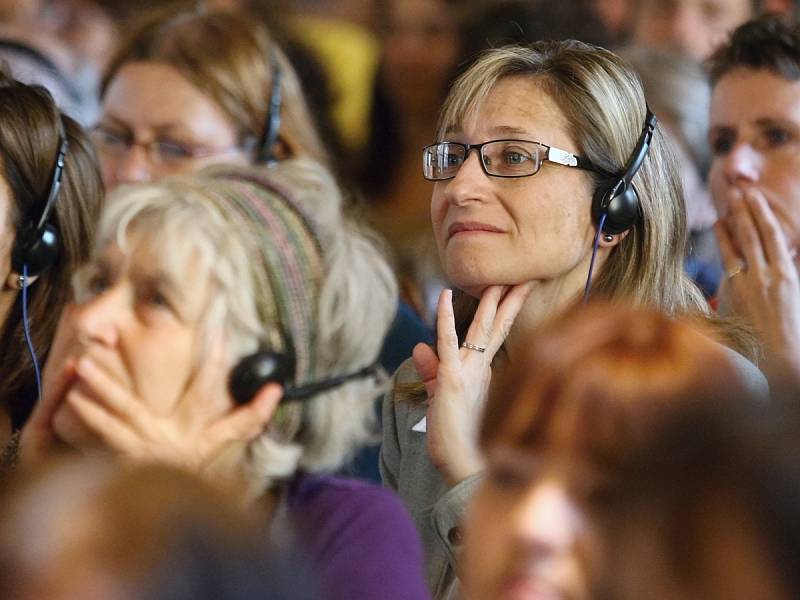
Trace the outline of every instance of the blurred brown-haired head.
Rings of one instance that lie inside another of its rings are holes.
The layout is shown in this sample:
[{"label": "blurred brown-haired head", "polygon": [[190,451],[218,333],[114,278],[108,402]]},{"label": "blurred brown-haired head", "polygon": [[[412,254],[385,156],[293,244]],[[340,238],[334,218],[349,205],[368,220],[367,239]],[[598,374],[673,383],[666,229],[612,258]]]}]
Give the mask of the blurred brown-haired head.
[{"label": "blurred brown-haired head", "polygon": [[266,548],[267,532],[265,515],[246,511],[233,497],[192,474],[164,465],[125,466],[98,458],[56,461],[22,474],[3,488],[0,504],[0,598],[19,600],[38,598],[61,599],[83,597],[104,598],[112,600],[230,598],[276,597],[306,600],[313,598],[302,578],[308,575],[303,564],[288,556],[279,557]]},{"label": "blurred brown-haired head", "polygon": [[497,381],[487,406],[480,435],[481,445],[485,448],[500,443],[525,451],[551,450],[572,455],[601,467],[613,467],[622,454],[646,440],[653,426],[668,415],[697,403],[722,402],[742,395],[748,386],[742,380],[732,352],[716,342],[699,323],[676,320],[654,310],[626,308],[616,305],[602,303],[568,313],[544,326],[532,342],[528,356],[514,362],[503,378]]}]

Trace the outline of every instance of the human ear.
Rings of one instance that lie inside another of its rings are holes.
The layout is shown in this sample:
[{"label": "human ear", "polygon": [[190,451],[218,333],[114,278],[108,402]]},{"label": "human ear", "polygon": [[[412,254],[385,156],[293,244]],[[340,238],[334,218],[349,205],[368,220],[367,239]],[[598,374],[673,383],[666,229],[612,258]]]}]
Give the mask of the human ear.
[{"label": "human ear", "polygon": [[[22,276],[14,270],[10,271],[5,283],[6,287],[11,289],[22,290]],[[27,277],[27,285],[29,286],[33,284],[38,279],[38,275]]]}]

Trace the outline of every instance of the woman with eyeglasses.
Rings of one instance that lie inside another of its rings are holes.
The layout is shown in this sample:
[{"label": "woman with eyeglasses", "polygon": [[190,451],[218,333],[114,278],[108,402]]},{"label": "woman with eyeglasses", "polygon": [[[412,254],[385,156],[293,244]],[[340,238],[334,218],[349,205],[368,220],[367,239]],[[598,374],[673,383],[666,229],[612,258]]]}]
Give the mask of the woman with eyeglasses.
[{"label": "woman with eyeglasses", "polygon": [[[308,158],[329,166],[327,153],[316,130],[295,71],[264,25],[239,12],[197,10],[162,14],[145,24],[122,46],[106,71],[102,87],[102,118],[93,133],[106,185],[111,189],[125,183],[156,181],[168,175],[192,173],[212,163],[264,165],[291,158]],[[410,355],[414,344],[431,338],[427,325],[402,301],[380,359],[386,369],[392,371]],[[377,452],[374,448],[359,458],[353,472],[368,479],[379,480]]]},{"label": "woman with eyeglasses", "polygon": [[143,25],[120,47],[107,68],[101,84],[101,117],[92,134],[100,159],[104,182],[110,190],[123,183],[156,181],[168,175],[191,173],[211,163],[260,164],[281,158],[306,157],[326,164],[326,153],[315,128],[295,71],[265,28],[243,14],[231,11],[180,10],[158,15]]},{"label": "woman with eyeglasses", "polygon": [[[456,290],[444,290],[438,304],[436,347],[417,345],[412,358],[396,373],[394,391],[385,401],[381,468],[385,483],[401,493],[416,520],[426,546],[428,583],[438,598],[452,592],[461,537],[461,517],[484,466],[475,442],[478,423],[492,373],[502,373],[525,350],[540,323],[591,296],[615,302],[654,307],[672,315],[688,313],[701,320],[711,320],[702,294],[682,271],[687,232],[685,205],[674,158],[646,106],[640,82],[632,70],[611,52],[571,40],[496,49],[483,54],[454,84],[442,111],[435,143],[423,151],[423,176],[435,181],[431,207],[433,230],[443,268]],[[753,350],[749,335],[728,325],[718,325],[732,345],[746,352]],[[763,376],[747,360],[730,350],[746,379],[763,386]]]}]

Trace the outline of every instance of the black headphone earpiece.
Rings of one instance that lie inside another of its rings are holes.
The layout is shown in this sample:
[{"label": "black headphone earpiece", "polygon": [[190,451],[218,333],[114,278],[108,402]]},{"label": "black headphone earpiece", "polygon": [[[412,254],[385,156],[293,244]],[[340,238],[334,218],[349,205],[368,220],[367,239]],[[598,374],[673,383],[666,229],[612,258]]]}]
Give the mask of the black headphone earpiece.
[{"label": "black headphone earpiece", "polygon": [[274,147],[279,138],[281,119],[282,95],[281,91],[282,73],[274,50],[270,58],[272,81],[267,113],[261,138],[259,139],[256,151],[256,163],[273,164],[276,160],[274,153]]},{"label": "black headphone earpiece", "polygon": [[55,226],[50,223],[50,218],[59,194],[68,146],[63,124],[59,116],[60,128],[59,146],[45,204],[41,214],[38,220],[32,220],[18,232],[11,254],[11,262],[13,270],[20,274],[26,271],[28,277],[36,276],[54,264],[58,256],[60,248],[60,243]]},{"label": "black headphone earpiece", "polygon": [[330,377],[330,378],[296,387],[286,384],[293,378],[295,371],[295,361],[291,356],[269,350],[260,350],[242,358],[232,370],[229,379],[229,390],[235,402],[240,405],[248,403],[263,386],[271,382],[280,383],[284,388],[283,401],[304,400],[352,380],[377,376],[379,372],[379,365],[372,365],[351,373]]},{"label": "black headphone earpiece", "polygon": [[606,216],[602,232],[615,235],[631,229],[642,216],[640,203],[637,191],[632,181],[642,164],[649,150],[658,119],[648,108],[642,132],[632,153],[622,172],[617,175],[609,175],[602,178],[595,191],[592,203],[592,216],[595,222],[599,224],[603,215]]}]

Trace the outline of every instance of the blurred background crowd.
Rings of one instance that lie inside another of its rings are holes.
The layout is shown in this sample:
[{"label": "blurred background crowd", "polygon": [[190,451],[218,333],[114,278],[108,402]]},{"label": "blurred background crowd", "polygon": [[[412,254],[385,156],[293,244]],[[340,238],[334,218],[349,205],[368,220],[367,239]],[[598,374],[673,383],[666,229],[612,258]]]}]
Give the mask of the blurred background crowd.
[{"label": "blurred background crowd", "polygon": [[[780,0],[0,0],[0,280],[0,597],[11,600],[267,598],[306,599],[789,599],[800,595],[800,419],[796,408],[800,379],[800,1]],[[473,241],[472,205],[509,227],[526,243],[504,247]],[[614,186],[629,173],[637,188],[632,221],[604,229]],[[524,171],[497,162],[486,144],[531,133]],[[40,248],[51,224],[59,239],[55,257]],[[268,384],[247,368],[280,371]],[[518,118],[534,127],[502,129]]]}]

